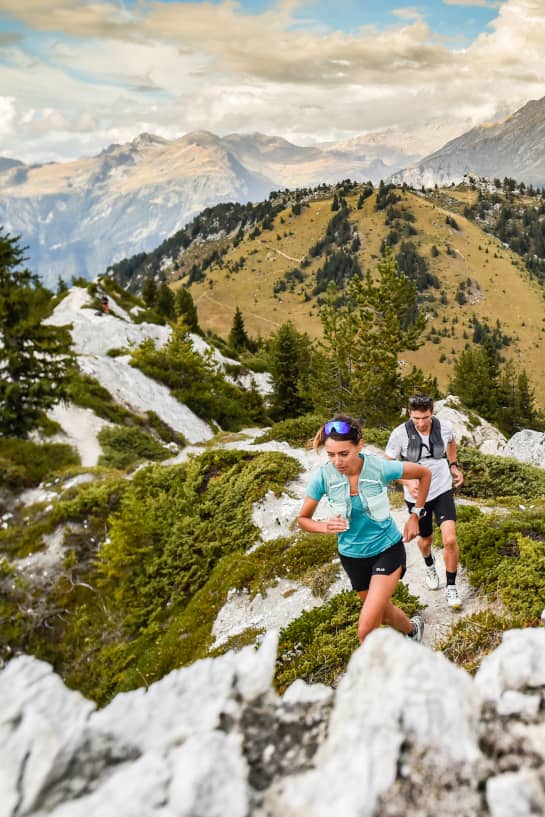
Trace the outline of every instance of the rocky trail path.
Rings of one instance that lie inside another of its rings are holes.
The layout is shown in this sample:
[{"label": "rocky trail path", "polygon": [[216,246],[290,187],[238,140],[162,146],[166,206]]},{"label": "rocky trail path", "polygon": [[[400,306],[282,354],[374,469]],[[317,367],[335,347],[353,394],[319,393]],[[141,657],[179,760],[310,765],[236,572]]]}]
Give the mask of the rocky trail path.
[{"label": "rocky trail path", "polygon": [[[435,549],[436,565],[441,581],[440,590],[430,591],[425,582],[425,566],[415,539],[407,544],[407,571],[403,580],[411,593],[419,598],[425,607],[423,614],[425,625],[423,642],[432,649],[445,637],[453,624],[461,618],[489,606],[489,601],[476,592],[469,583],[465,570],[460,565],[456,584],[464,605],[460,611],[452,611],[446,606],[445,569],[442,549]],[[268,451],[279,451],[300,460],[303,470],[298,479],[286,485],[285,491],[278,497],[270,491],[254,509],[254,522],[260,529],[263,540],[293,535],[296,517],[306,491],[306,487],[311,471],[323,461],[323,455],[301,448],[292,448],[287,443],[273,441],[257,445],[252,441],[263,431],[259,429],[248,429],[237,439],[220,443],[221,447]],[[320,604],[307,589],[295,590],[293,583],[280,580],[275,588],[271,588],[263,595],[251,599],[246,595],[235,594],[220,611],[214,630],[217,644],[248,626],[255,626],[267,629],[284,627],[304,611]],[[330,596],[349,588],[348,581],[339,565],[339,578],[331,590]],[[405,508],[392,508],[392,515],[402,531],[407,515]],[[197,446],[187,448],[170,462],[181,462],[192,453],[198,454],[202,449]],[[318,507],[315,518],[326,517],[329,512],[324,501]],[[382,454],[381,449],[368,445],[363,450],[373,454]]]}]

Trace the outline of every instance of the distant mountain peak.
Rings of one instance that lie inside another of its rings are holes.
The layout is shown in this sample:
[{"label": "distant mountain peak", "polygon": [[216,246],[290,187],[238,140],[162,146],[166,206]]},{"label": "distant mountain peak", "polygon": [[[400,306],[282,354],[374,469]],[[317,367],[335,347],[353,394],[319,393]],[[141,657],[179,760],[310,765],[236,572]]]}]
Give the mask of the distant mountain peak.
[{"label": "distant mountain peak", "polygon": [[139,149],[157,145],[168,145],[170,141],[158,135],[145,132],[143,132],[130,142],[132,146]]},{"label": "distant mountain peak", "polygon": [[468,174],[490,178],[510,178],[539,187],[545,186],[545,154],[543,147],[545,140],[545,97],[538,100],[532,100],[510,115],[500,120],[483,124],[472,128],[421,160],[418,164],[392,175],[390,180],[396,183],[407,183],[416,187],[423,186],[429,187],[459,182]]}]

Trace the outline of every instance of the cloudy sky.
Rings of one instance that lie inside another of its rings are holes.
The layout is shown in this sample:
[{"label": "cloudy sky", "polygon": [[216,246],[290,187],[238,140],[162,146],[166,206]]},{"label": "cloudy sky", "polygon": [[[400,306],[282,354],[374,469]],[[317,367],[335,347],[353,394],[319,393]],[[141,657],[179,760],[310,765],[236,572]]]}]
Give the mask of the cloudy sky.
[{"label": "cloudy sky", "polygon": [[390,0],[221,0],[204,2],[169,0],[0,0],[0,155],[30,161],[64,160],[97,153],[110,143],[129,141],[145,130],[172,139],[199,128],[219,134],[256,131],[283,136],[298,144],[351,138],[367,132],[393,132],[399,142],[417,152],[428,152],[472,126],[509,114],[529,100],[545,97],[545,0],[424,0],[408,5]]}]

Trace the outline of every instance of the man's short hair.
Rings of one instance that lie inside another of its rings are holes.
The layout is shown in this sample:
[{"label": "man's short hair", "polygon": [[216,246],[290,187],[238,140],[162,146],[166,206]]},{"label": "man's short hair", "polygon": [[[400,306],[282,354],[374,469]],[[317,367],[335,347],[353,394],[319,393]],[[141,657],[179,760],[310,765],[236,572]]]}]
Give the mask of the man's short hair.
[{"label": "man's short hair", "polygon": [[427,410],[433,410],[433,399],[429,395],[421,393],[417,393],[409,398],[408,405],[409,411],[418,409]]}]

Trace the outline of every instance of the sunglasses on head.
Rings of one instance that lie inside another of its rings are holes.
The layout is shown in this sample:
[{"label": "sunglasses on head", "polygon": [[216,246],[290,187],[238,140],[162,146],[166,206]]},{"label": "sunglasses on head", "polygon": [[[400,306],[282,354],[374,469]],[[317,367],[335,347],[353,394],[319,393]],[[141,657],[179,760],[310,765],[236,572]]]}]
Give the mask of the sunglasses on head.
[{"label": "sunglasses on head", "polygon": [[429,396],[425,395],[417,395],[410,398],[409,401],[409,408],[430,408],[432,404],[432,400]]},{"label": "sunglasses on head", "polygon": [[334,431],[342,435],[346,435],[353,431],[354,427],[348,422],[344,420],[332,420],[325,423],[323,428],[325,435],[328,436]]}]

